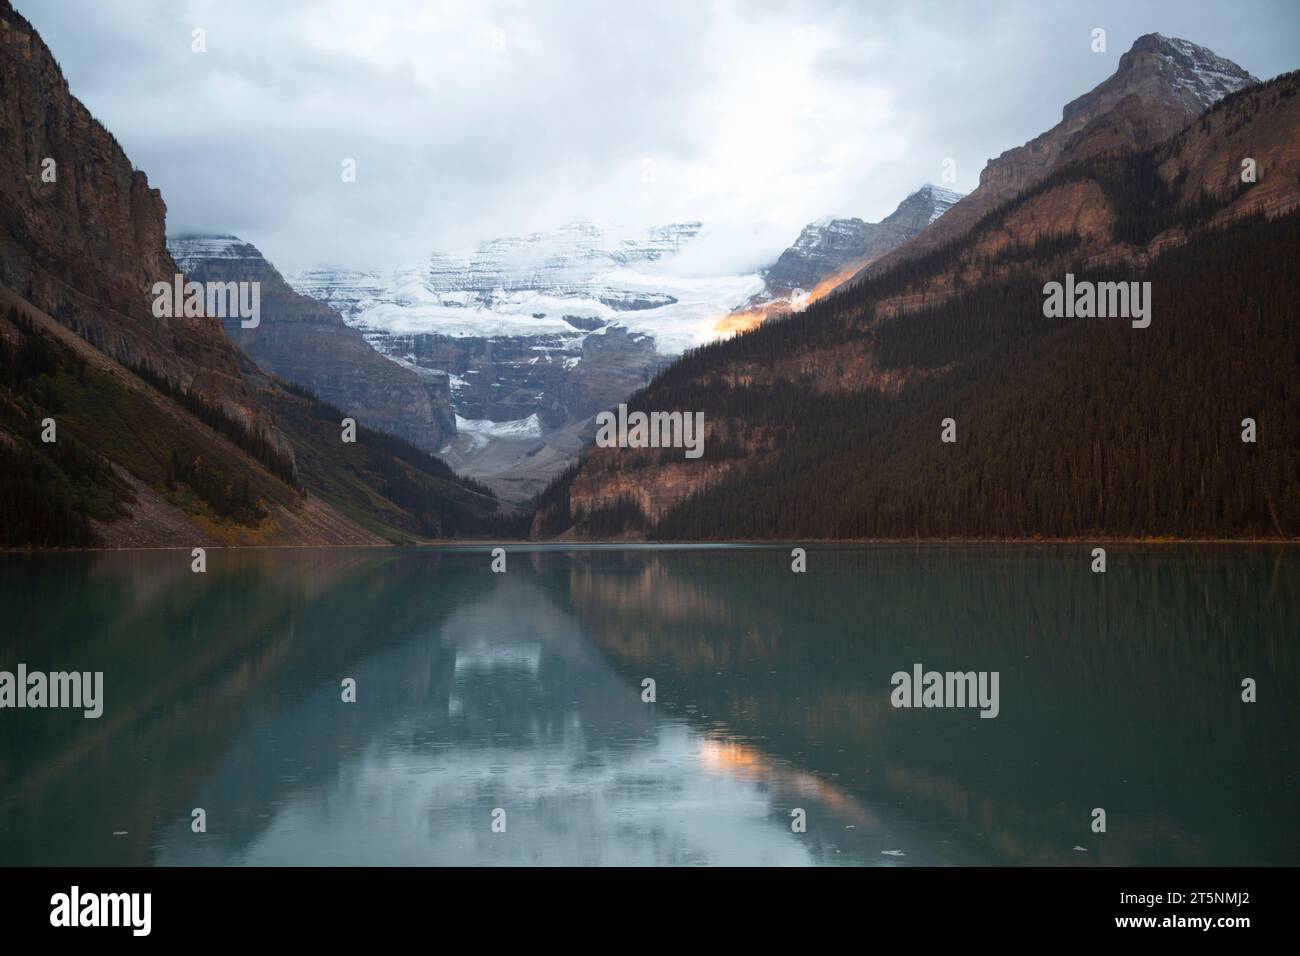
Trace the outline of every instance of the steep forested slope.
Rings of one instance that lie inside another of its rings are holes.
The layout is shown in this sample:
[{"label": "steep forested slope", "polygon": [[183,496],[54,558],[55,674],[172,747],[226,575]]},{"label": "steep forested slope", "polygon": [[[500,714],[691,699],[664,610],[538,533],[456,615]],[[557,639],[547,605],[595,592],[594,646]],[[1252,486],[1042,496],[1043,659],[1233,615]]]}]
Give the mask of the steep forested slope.
[{"label": "steep forested slope", "polygon": [[[520,519],[508,516],[487,490],[457,477],[446,465],[401,440],[359,426],[355,444],[340,441],[343,412],[249,367],[245,371],[251,396],[272,415],[283,445],[274,445],[200,395],[188,392],[147,364],[127,370],[33,311],[23,311],[7,293],[8,307],[0,316],[0,547],[26,546],[268,544],[351,544],[411,541],[426,537],[521,534]],[[53,441],[43,441],[47,421],[54,422]]]},{"label": "steep forested slope", "polygon": [[[685,461],[679,450],[592,449],[579,471],[545,498],[535,532],[551,534],[577,521],[577,530],[608,534],[645,524],[651,536],[674,538],[767,537],[1300,536],[1300,334],[1296,329],[1300,246],[1300,75],[1290,74],[1224,99],[1180,135],[1146,150],[1105,152],[1059,170],[987,215],[962,238],[850,287],[801,313],[696,351],[665,371],[630,404],[646,410],[704,410],[708,437],[703,460]],[[1070,273],[1081,281],[1151,282],[1152,323],[1139,329],[1123,318],[1048,319],[1043,315],[1044,284]],[[1242,157],[1250,156],[1261,172],[1254,184],[1240,179]],[[1258,424],[1258,442],[1240,439],[1246,417]],[[954,419],[957,442],[940,441],[946,418]]]}]

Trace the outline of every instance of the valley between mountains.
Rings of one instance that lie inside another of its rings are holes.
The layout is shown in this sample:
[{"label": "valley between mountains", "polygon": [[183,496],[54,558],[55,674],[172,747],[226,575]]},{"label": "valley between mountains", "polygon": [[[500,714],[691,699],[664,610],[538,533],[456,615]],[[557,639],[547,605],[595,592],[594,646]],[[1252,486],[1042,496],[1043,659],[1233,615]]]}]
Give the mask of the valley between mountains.
[{"label": "valley between mountains", "polygon": [[[327,266],[282,274],[249,237],[218,231],[168,234],[165,199],[73,93],[45,42],[6,0],[0,6],[0,548],[407,544],[449,539],[674,540],[1149,538],[1295,539],[1300,536],[1300,73],[1262,81],[1202,46],[1153,33],[1138,39],[1106,81],[1065,105],[1059,125],[990,161],[970,195],[923,181],[878,223],[845,215],[810,222],[774,261],[743,274],[716,274],[688,264],[712,225],[691,219],[645,230],[581,221],[374,270]],[[1067,275],[1100,282],[1151,282],[1152,324],[1143,330],[1117,319],[1046,319],[1042,287]],[[623,403],[635,410],[704,414],[704,456],[692,461],[676,449],[596,447],[596,416]],[[251,327],[236,317],[157,318],[148,290],[178,274],[198,283],[257,283],[261,316]],[[1257,441],[1239,439],[1246,418],[1257,423]],[[358,424],[355,443],[339,438],[347,418]],[[57,160],[57,182],[40,175],[48,157]],[[949,418],[957,440],[939,440]]]}]

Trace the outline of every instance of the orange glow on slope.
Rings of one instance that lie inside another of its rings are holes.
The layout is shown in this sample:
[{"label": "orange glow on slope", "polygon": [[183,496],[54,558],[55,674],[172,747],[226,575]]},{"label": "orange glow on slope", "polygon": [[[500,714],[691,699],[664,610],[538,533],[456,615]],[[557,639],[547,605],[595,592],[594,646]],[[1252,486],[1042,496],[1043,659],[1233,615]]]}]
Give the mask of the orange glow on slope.
[{"label": "orange glow on slope", "polygon": [[841,271],[826,278],[812,290],[804,301],[802,307],[805,308],[815,302],[821,300],[847,282],[865,266],[867,262],[861,261],[853,264]]},{"label": "orange glow on slope", "polygon": [[788,305],[783,301],[773,303],[767,307],[731,313],[716,321],[713,327],[714,333],[721,338],[747,331],[758,326],[768,318],[769,312],[774,313],[786,310],[781,307]]},{"label": "orange glow on slope", "polygon": [[722,317],[714,324],[714,332],[720,338],[748,331],[755,328],[774,315],[801,311],[830,294],[850,279],[866,265],[866,261],[857,261],[844,269],[824,279],[809,292],[791,299],[780,299],[760,307],[732,313]]}]

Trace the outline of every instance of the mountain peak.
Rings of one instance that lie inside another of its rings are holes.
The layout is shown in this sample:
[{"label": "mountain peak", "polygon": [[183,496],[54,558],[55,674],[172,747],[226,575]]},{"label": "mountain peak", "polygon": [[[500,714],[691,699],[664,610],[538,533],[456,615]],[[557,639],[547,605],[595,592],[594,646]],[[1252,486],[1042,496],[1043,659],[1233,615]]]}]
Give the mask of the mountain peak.
[{"label": "mountain peak", "polygon": [[[795,241],[764,274],[764,290],[736,311],[746,316],[746,325],[755,324],[776,308],[801,307],[830,291],[849,274],[914,237],[942,216],[963,197],[955,191],[926,183],[905,198],[890,215],[875,223],[856,218],[826,216],[805,226]],[[731,331],[742,326],[732,325]]]},{"label": "mountain peak", "polygon": [[173,258],[184,272],[188,263],[204,260],[221,259],[263,259],[262,254],[256,247],[232,234],[222,233],[185,233],[166,237],[166,245]]},{"label": "mountain peak", "polygon": [[1150,108],[1197,114],[1227,95],[1260,81],[1237,64],[1185,39],[1166,37],[1157,32],[1140,36],[1122,57],[1114,74],[1092,90],[1067,104],[1063,111],[1063,123],[1085,123],[1113,108],[1128,96],[1135,96]]},{"label": "mountain peak", "polygon": [[931,197],[943,201],[950,201],[955,202],[961,199],[964,194],[956,191],[935,185],[927,182],[912,195],[917,195]]},{"label": "mountain peak", "polygon": [[1114,73],[1097,86],[1063,106],[1062,120],[1051,129],[989,161],[981,172],[978,188],[919,236],[868,265],[869,272],[876,274],[904,259],[938,247],[962,235],[984,215],[1062,165],[1112,150],[1148,146],[1180,132],[1191,120],[1228,95],[1259,81],[1233,62],[1187,40],[1153,33],[1140,36],[1122,56]]},{"label": "mountain peak", "polygon": [[1168,37],[1156,32],[1137,37],[1128,53],[1133,54],[1145,52],[1154,53],[1179,62],[1188,67],[1214,67],[1242,78],[1259,82],[1235,63],[1217,55],[1211,50],[1185,39],[1176,37]]},{"label": "mountain peak", "polygon": [[927,183],[905,199],[899,208],[901,209],[909,204],[918,204],[925,205],[929,210],[928,222],[933,222],[939,218],[950,208],[963,198],[964,194],[942,187]]}]

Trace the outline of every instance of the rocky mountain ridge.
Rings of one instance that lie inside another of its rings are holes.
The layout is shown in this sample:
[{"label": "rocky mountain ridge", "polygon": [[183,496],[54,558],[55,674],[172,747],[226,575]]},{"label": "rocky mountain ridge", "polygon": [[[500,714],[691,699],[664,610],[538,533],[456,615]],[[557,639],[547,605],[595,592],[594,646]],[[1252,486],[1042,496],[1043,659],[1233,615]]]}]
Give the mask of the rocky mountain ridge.
[{"label": "rocky mountain ridge", "polygon": [[196,282],[258,282],[260,287],[260,314],[258,326],[246,328],[237,316],[222,319],[227,335],[250,355],[261,369],[304,387],[373,428],[401,437],[428,451],[437,451],[456,435],[455,417],[451,408],[449,381],[445,373],[400,365],[377,353],[359,331],[347,325],[337,312],[317,300],[294,291],[255,246],[232,235],[185,235],[168,238],[168,248],[185,277]]},{"label": "rocky mountain ridge", "polygon": [[877,223],[868,223],[858,218],[821,220],[806,226],[794,244],[782,253],[774,265],[764,274],[766,295],[772,298],[788,298],[799,291],[810,292],[828,278],[856,262],[860,265],[888,252],[917,235],[941,217],[963,197],[961,193],[927,184],[904,199],[892,214]]},{"label": "rocky mountain ridge", "polygon": [[[1276,345],[1289,339],[1296,281],[1287,249],[1300,207],[1300,73],[1230,93],[1164,141],[1096,152],[1090,139],[1077,140],[1082,153],[1060,152],[1053,170],[991,210],[958,238],[842,288],[808,310],[699,351],[667,368],[633,403],[642,408],[703,410],[709,427],[704,460],[694,465],[668,454],[593,448],[569,485],[552,488],[533,528],[541,537],[572,524],[601,536],[640,529],[660,537],[987,535],[1101,533],[1295,534],[1300,491],[1290,404],[1296,351]],[[1069,274],[1129,280],[1154,276],[1157,315],[1150,329],[1133,332],[1126,323],[1054,322],[1043,319],[1043,283]],[[1238,403],[1280,421],[1265,459],[1238,455],[1235,434],[1206,446],[1206,429],[1239,427]],[[942,459],[937,424],[952,415],[977,440]],[[1121,486],[1157,482],[1163,495],[1196,499],[1168,514]],[[1066,509],[1053,497],[1068,475],[1080,505]],[[1043,482],[1039,461],[1051,461],[1058,483]],[[1258,167],[1255,182],[1242,178],[1244,156]],[[824,493],[800,497],[809,481]]]},{"label": "rocky mountain ridge", "polygon": [[753,328],[774,315],[804,308],[823,297],[870,263],[917,236],[939,219],[963,197],[960,193],[927,183],[903,200],[893,212],[876,224],[857,218],[827,218],[811,223],[803,229],[793,245],[783,251],[774,264],[763,273],[764,288],[719,323],[719,331],[731,334]]},{"label": "rocky mountain ridge", "polygon": [[854,277],[882,274],[894,265],[937,248],[962,236],[995,207],[1033,185],[1066,162],[1077,161],[1112,150],[1150,146],[1177,133],[1204,110],[1224,96],[1259,82],[1256,78],[1237,65],[1192,42],[1153,33],[1139,37],[1121,57],[1114,73],[1099,85],[1065,105],[1060,123],[1021,146],[1010,149],[988,162],[981,173],[979,186],[954,206],[941,220],[914,238],[862,268]]}]

